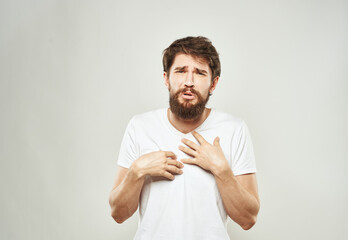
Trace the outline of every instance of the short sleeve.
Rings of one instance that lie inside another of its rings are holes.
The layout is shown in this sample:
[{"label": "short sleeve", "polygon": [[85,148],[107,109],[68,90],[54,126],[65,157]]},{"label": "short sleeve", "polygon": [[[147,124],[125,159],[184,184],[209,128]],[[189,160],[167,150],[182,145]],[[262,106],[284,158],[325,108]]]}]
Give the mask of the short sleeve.
[{"label": "short sleeve", "polygon": [[121,167],[129,168],[135,159],[137,159],[137,152],[135,134],[134,122],[134,118],[132,118],[129,122],[127,126],[122,140],[118,158],[118,165],[123,166]]},{"label": "short sleeve", "polygon": [[235,175],[240,175],[250,173],[256,173],[256,165],[254,153],[253,146],[248,128],[244,121],[242,121],[241,125],[236,131],[232,139],[232,144],[231,148],[232,154],[231,153],[232,159],[232,170]]}]

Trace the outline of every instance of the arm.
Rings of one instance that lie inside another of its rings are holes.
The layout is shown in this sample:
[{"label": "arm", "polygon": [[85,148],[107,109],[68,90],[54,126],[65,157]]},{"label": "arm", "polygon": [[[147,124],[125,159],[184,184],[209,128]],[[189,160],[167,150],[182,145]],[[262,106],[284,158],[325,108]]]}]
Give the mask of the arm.
[{"label": "arm", "polygon": [[199,145],[187,139],[182,139],[182,142],[189,147],[180,146],[179,149],[192,157],[193,158],[182,159],[181,162],[189,164],[194,164],[210,172],[214,175],[224,206],[224,207],[230,218],[240,225],[245,230],[250,229],[255,224],[260,205],[257,190],[257,186],[255,174],[248,174],[237,176],[234,175],[225,157],[220,145],[218,136],[215,139],[213,145],[207,142],[201,135],[194,131],[192,133],[199,143]]},{"label": "arm", "polygon": [[144,177],[139,177],[133,168],[129,169],[119,166],[117,172],[114,186],[110,194],[109,198],[109,202],[111,209],[111,214],[114,220],[118,223],[122,223],[127,219],[132,216],[137,209],[141,190],[144,183]]},{"label": "arm", "polygon": [[133,215],[136,210],[137,210],[141,191],[145,180],[145,176],[161,176],[170,180],[174,180],[174,174],[182,174],[182,170],[183,164],[175,160],[176,158],[175,154],[171,152],[161,151],[153,152],[143,155],[133,162],[129,169],[121,167],[118,167],[115,183],[109,197],[109,202],[111,209],[111,215],[117,223],[121,223]]},{"label": "arm", "polygon": [[233,175],[232,171],[229,167],[224,169],[216,174],[214,174],[216,181],[225,209],[228,214],[230,218],[240,225],[244,230],[250,229],[256,222],[257,215],[259,211],[260,205],[258,194],[256,176],[255,174],[247,174],[236,176]]}]

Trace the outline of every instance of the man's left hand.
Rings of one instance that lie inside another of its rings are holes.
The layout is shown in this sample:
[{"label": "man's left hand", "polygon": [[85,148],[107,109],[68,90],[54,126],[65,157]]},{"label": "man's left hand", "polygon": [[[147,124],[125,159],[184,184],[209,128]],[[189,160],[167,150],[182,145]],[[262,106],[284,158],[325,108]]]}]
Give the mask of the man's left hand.
[{"label": "man's left hand", "polygon": [[211,144],[204,139],[200,134],[193,130],[192,134],[197,140],[200,145],[197,144],[187,139],[183,138],[182,142],[189,147],[179,146],[180,150],[189,155],[193,157],[190,158],[181,159],[181,162],[188,164],[194,164],[206,170],[212,172],[215,176],[219,172],[224,171],[222,170],[230,167],[225,157],[219,142],[220,141],[219,137],[215,137],[213,144]]}]

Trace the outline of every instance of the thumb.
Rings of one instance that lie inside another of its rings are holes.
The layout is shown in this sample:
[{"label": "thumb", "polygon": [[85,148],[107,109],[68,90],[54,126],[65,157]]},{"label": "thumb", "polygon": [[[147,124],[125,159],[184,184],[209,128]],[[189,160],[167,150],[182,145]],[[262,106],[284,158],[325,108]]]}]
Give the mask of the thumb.
[{"label": "thumb", "polygon": [[214,144],[213,142],[214,146],[219,146],[220,138],[218,137],[217,136],[214,140]]}]

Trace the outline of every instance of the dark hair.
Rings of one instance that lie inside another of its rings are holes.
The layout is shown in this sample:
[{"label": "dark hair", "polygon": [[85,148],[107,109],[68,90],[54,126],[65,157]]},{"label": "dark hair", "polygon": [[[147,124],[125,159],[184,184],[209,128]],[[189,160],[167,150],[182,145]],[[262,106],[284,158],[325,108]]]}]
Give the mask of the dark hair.
[{"label": "dark hair", "polygon": [[220,76],[221,71],[221,67],[218,53],[208,38],[200,36],[196,37],[189,36],[189,37],[182,38],[174,41],[170,46],[163,51],[163,71],[168,73],[174,61],[176,54],[183,53],[191,55],[196,57],[205,59],[207,61],[212,72],[212,81],[216,76]]}]

